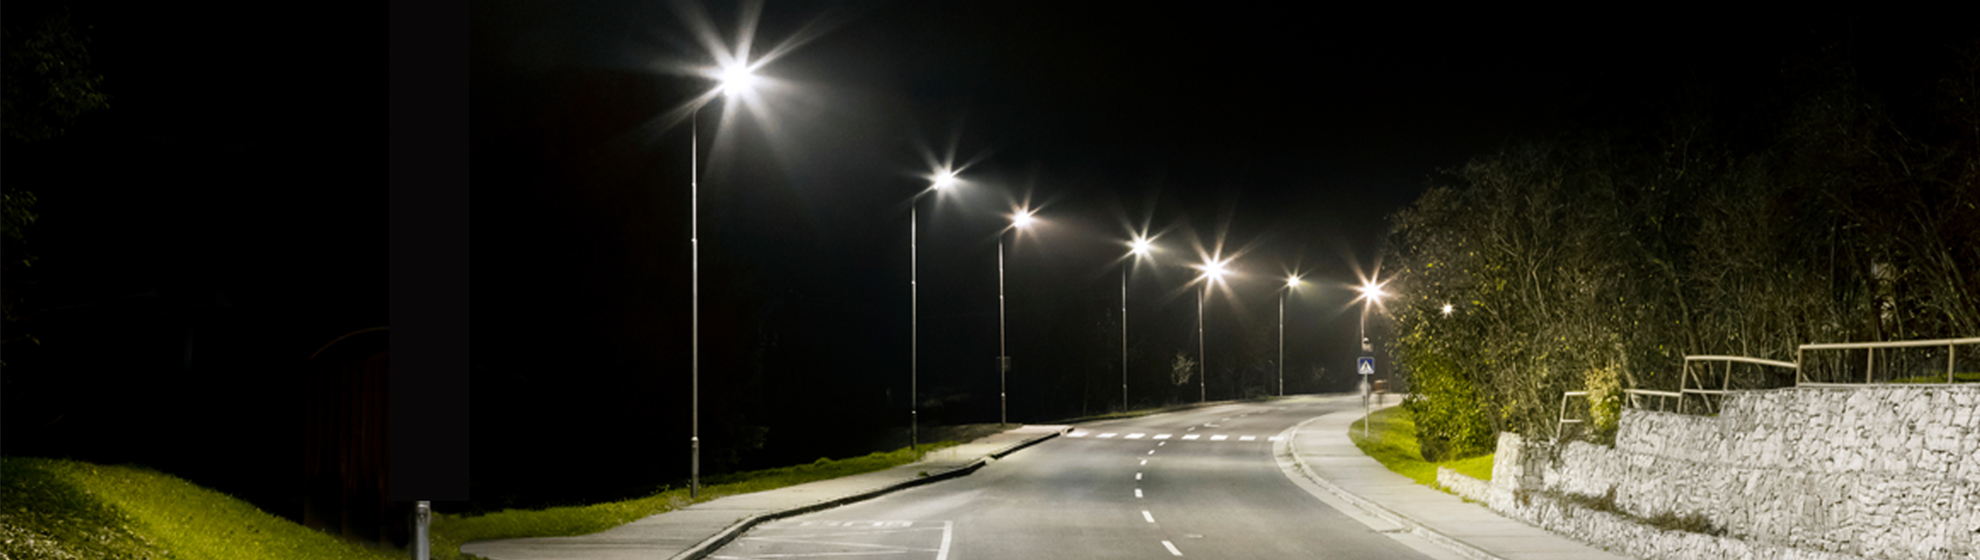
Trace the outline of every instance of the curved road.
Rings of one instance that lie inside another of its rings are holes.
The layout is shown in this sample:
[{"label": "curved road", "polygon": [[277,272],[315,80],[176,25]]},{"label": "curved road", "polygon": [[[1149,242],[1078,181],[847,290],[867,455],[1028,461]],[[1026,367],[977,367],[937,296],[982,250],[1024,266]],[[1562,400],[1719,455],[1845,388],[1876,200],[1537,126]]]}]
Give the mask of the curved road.
[{"label": "curved road", "polygon": [[1322,558],[1393,559],[1462,558],[1406,533],[1377,533],[1353,515],[1336,509],[1284,474],[1273,456],[1273,443],[1290,427],[1319,415],[1361,405],[1358,397],[1300,397],[1265,403],[1232,404],[1137,418],[1080,424],[1072,433],[1015,453],[966,477],[902,491],[865,502],[761,525],[709,556],[721,559],[860,559],[1008,560],[1167,558],[1236,558],[1259,559]]}]

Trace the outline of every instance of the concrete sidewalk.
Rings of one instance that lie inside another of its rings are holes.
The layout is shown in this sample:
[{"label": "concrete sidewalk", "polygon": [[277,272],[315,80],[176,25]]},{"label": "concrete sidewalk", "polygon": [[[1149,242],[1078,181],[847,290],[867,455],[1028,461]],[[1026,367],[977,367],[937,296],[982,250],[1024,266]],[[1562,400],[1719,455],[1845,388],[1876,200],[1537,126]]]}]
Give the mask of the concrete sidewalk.
[{"label": "concrete sidewalk", "polygon": [[1069,431],[1069,426],[1028,425],[929,454],[918,462],[885,470],[754,493],[725,497],[659,514],[591,535],[475,541],[462,546],[462,552],[494,560],[648,560],[662,558],[694,560],[705,556],[759,523],[864,500],[901,489],[970,473],[991,460]]},{"label": "concrete sidewalk", "polygon": [[[1286,431],[1288,436],[1274,452],[1295,482],[1312,484],[1370,515],[1352,515],[1379,531],[1406,531],[1471,558],[1515,560],[1628,559],[1496,514],[1481,504],[1467,503],[1456,496],[1426,487],[1390,470],[1358,449],[1347,436],[1351,425],[1365,415],[1359,408],[1316,417]],[[1387,406],[1393,406],[1401,399],[1392,395]],[[1358,396],[1343,397],[1358,401]]]}]

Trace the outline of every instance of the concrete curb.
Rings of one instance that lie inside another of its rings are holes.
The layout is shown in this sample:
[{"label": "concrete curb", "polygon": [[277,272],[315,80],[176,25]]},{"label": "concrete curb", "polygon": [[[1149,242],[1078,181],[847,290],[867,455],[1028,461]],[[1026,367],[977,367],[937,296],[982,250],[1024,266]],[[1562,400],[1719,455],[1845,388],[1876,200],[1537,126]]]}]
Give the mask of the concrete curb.
[{"label": "concrete curb", "polygon": [[715,550],[729,543],[754,526],[767,522],[855,503],[890,493],[939,481],[968,475],[996,460],[1022,449],[1067,433],[1070,427],[1034,438],[1024,440],[971,462],[967,465],[862,493],[789,509],[752,515],[741,520],[703,541],[673,556],[670,560],[702,560]]},{"label": "concrete curb", "polygon": [[1373,515],[1401,527],[1413,534],[1460,554],[1478,560],[1500,560],[1504,559],[1469,544],[1426,527],[1414,519],[1351,492],[1318,475],[1303,460],[1298,451],[1296,434],[1299,430],[1320,417],[1314,417],[1294,426],[1286,440],[1292,461],[1310,481]]}]

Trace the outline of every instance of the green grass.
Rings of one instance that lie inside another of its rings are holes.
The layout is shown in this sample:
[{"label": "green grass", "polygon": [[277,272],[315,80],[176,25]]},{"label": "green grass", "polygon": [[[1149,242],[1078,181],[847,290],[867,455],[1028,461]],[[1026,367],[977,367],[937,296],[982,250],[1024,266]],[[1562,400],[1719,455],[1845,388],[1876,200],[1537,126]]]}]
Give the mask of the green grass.
[{"label": "green grass", "polygon": [[581,535],[602,531],[652,515],[727,496],[761,491],[886,469],[915,462],[927,452],[957,445],[953,440],[922,445],[918,451],[902,449],[839,460],[820,459],[812,464],[732,474],[706,478],[698,499],[690,500],[686,488],[668,489],[644,498],[582,506],[556,507],[537,510],[510,510],[473,516],[464,516],[436,513],[431,528],[431,554],[436,560],[456,560],[464,557],[459,546],[471,541],[492,539]]},{"label": "green grass", "polygon": [[1415,426],[1408,411],[1399,406],[1378,410],[1370,416],[1374,422],[1369,426],[1369,437],[1363,437],[1363,425],[1368,419],[1354,422],[1350,428],[1350,437],[1358,448],[1391,470],[1408,477],[1421,484],[1442,490],[1436,483],[1437,467],[1448,467],[1479,480],[1490,480],[1494,454],[1435,463],[1423,461],[1415,434]]},{"label": "green grass", "polygon": [[4,490],[5,502],[0,508],[0,558],[125,559],[147,558],[202,559],[399,559],[403,554],[352,544],[263,512],[247,503],[167,474],[136,466],[106,466],[74,461],[0,457],[0,490]]},{"label": "green grass", "polygon": [[[1946,375],[1940,374],[1901,378],[1892,380],[1891,383],[1901,384],[1918,383],[1947,383]],[[1980,382],[1980,372],[1954,372],[1953,377],[1953,383],[1963,383]]]}]

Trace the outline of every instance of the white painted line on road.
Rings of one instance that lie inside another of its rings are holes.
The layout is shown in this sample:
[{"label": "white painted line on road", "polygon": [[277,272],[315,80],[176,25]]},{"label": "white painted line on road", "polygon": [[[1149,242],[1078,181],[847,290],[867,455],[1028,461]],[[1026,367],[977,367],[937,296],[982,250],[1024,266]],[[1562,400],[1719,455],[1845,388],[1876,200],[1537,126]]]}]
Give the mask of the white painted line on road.
[{"label": "white painted line on road", "polygon": [[950,548],[953,521],[945,521],[943,536],[936,560],[947,560],[948,552]]},{"label": "white painted line on road", "polygon": [[1145,433],[1132,433],[1124,437],[1127,439],[1139,439],[1145,436]]},{"label": "white painted line on road", "polygon": [[1179,557],[1183,554],[1169,541],[1165,540],[1161,542],[1173,555]]},{"label": "white painted line on road", "polygon": [[1151,449],[1148,453],[1150,455],[1154,454],[1155,452],[1156,451]]},{"label": "white painted line on road", "polygon": [[1187,440],[1196,440],[1201,436],[1193,434],[1188,435],[1184,435],[1182,439]]},{"label": "white painted line on road", "polygon": [[1134,478],[1138,481],[1142,480],[1142,473],[1138,472],[1137,472]]},{"label": "white painted line on road", "polygon": [[1247,435],[1248,436],[1241,436],[1239,440],[1242,441],[1252,441],[1256,440],[1256,437]]},{"label": "white painted line on road", "polygon": [[1268,440],[1273,441],[1279,441],[1283,440],[1283,436],[1273,436],[1268,438]]},{"label": "white painted line on road", "polygon": [[1145,520],[1149,523],[1155,523],[1150,512],[1144,509],[1142,512]]},{"label": "white painted line on road", "polygon": [[1143,494],[1141,489],[1137,488],[1136,490],[1135,488],[1135,495],[1137,499],[1143,498]]},{"label": "white painted line on road", "polygon": [[1076,431],[1069,434],[1068,433],[1068,437],[1083,437],[1087,436],[1091,432],[1081,431]]},{"label": "white painted line on road", "polygon": [[1159,442],[1158,444],[1158,448],[1159,447],[1166,444],[1166,442]]},{"label": "white painted line on road", "polygon": [[1160,434],[1153,437],[1153,439],[1160,440],[1165,440],[1170,438],[1172,434]]},{"label": "white painted line on road", "polygon": [[1197,427],[1193,426],[1187,429],[1188,431],[1192,431],[1196,430]]},{"label": "white painted line on road", "polygon": [[1141,459],[1140,464],[1142,465],[1146,465],[1147,461],[1147,459]]},{"label": "white painted line on road", "polygon": [[1222,441],[1228,439],[1228,436],[1224,435],[1215,435],[1211,437],[1211,441]]},{"label": "white painted line on road", "polygon": [[1110,438],[1118,434],[1115,433],[1104,433],[1096,437],[1103,438]]}]

